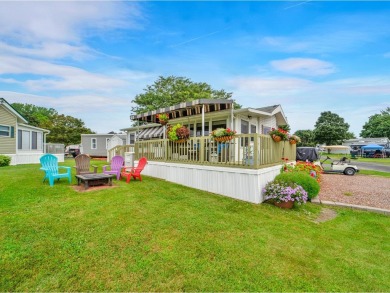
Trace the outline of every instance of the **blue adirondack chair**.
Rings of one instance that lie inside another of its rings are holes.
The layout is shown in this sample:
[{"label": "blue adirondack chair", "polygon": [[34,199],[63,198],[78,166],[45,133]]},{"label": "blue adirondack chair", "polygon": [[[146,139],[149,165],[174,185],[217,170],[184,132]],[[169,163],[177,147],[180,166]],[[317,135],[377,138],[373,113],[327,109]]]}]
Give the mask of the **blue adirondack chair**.
[{"label": "blue adirondack chair", "polygon": [[[68,178],[69,183],[71,183],[71,168],[69,167],[62,166],[58,166],[58,161],[57,157],[51,154],[45,154],[40,158],[41,166],[43,166],[39,169],[45,171],[45,175],[43,181],[44,183],[47,178],[51,187],[52,186],[54,185],[54,180],[56,179],[58,180],[62,178]],[[59,169],[63,169],[66,171],[61,173],[60,173]]]},{"label": "blue adirondack chair", "polygon": [[[124,163],[124,159],[122,156],[116,155],[118,156],[114,156],[111,161],[111,165],[104,165],[103,168],[103,173],[105,174],[112,175],[116,175],[117,180],[119,180],[121,175],[121,170]],[[107,169],[110,167],[110,170]]]}]

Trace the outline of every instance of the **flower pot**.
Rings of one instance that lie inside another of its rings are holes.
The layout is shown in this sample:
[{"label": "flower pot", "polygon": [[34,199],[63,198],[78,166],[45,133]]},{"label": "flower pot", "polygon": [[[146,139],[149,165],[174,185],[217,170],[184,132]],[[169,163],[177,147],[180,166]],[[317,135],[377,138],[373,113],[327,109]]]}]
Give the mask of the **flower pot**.
[{"label": "flower pot", "polygon": [[229,141],[233,139],[233,136],[223,136],[219,137],[214,137],[214,140],[217,142],[225,142]]},{"label": "flower pot", "polygon": [[290,142],[289,140],[290,144],[296,144],[296,140],[290,140]]},{"label": "flower pot", "polygon": [[285,209],[291,209],[294,205],[294,201],[280,202],[276,202],[275,200],[274,204],[275,206]]},{"label": "flower pot", "polygon": [[276,135],[272,135],[272,139],[276,142],[280,142],[282,139],[280,136]]},{"label": "flower pot", "polygon": [[160,121],[161,126],[162,125],[165,125],[169,122],[167,121]]}]

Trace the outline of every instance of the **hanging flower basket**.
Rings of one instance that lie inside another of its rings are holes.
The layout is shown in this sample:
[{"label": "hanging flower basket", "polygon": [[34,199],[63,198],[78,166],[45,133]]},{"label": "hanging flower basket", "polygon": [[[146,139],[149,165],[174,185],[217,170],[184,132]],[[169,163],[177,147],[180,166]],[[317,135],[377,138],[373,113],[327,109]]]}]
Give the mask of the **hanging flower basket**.
[{"label": "hanging flower basket", "polygon": [[277,135],[272,135],[272,139],[276,142],[280,142],[282,139],[282,137]]},{"label": "hanging flower basket", "polygon": [[186,139],[179,139],[172,142],[179,144],[184,143],[188,140]]},{"label": "hanging flower basket", "polygon": [[214,137],[214,140],[217,142],[227,142],[233,139],[235,137],[233,136],[223,136],[219,137]]},{"label": "hanging flower basket", "polygon": [[290,134],[289,139],[290,144],[295,144],[301,142],[300,136],[299,138],[297,135],[291,135]]},{"label": "hanging flower basket", "polygon": [[236,131],[232,130],[229,128],[217,128],[210,133],[211,137],[217,142],[225,142],[229,141],[233,139],[236,133]]},{"label": "hanging flower basket", "polygon": [[176,143],[180,143],[184,142],[189,138],[190,134],[190,132],[188,128],[180,124],[175,124],[177,125],[169,125],[167,131],[167,135],[168,139]]},{"label": "hanging flower basket", "polygon": [[156,117],[157,117],[160,124],[162,125],[166,125],[168,123],[169,119],[169,118],[168,114],[163,113],[161,114],[157,114]]}]

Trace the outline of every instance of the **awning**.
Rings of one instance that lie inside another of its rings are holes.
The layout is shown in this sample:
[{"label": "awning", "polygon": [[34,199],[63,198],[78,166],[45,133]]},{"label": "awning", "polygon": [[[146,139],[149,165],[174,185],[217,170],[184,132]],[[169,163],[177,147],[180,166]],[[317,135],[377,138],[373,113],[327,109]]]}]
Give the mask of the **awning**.
[{"label": "awning", "polygon": [[146,128],[139,133],[137,139],[139,140],[143,139],[145,140],[153,138],[160,138],[163,136],[164,128],[163,126],[158,126],[156,127]]},{"label": "awning", "polygon": [[150,122],[159,123],[157,116],[157,114],[164,113],[168,115],[170,119],[185,117],[194,115],[198,115],[202,114],[203,109],[205,113],[224,110],[231,109],[233,105],[233,100],[219,99],[200,99],[192,101],[185,102],[172,106],[140,114],[130,116],[130,120],[136,120],[146,122]]}]

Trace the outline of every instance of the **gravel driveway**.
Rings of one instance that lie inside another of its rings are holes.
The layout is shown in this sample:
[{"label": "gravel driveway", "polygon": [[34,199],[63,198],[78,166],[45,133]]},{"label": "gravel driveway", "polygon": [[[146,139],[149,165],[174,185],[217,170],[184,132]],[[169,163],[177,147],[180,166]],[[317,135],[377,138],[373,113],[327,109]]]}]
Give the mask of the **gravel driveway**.
[{"label": "gravel driveway", "polygon": [[350,176],[338,174],[323,174],[322,178],[321,187],[319,198],[322,201],[331,201],[357,205],[367,206],[390,210],[390,178],[364,175],[359,175]]}]

